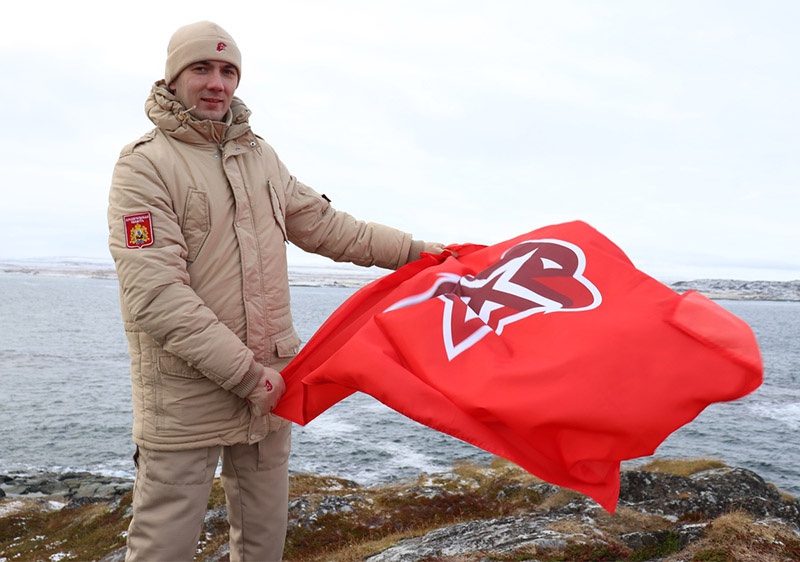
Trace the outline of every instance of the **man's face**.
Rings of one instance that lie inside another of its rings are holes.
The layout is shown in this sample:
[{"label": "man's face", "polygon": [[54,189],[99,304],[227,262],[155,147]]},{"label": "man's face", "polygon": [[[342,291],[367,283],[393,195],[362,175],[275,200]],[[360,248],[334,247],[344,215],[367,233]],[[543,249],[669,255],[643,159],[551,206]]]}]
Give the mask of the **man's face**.
[{"label": "man's face", "polygon": [[222,121],[230,106],[239,78],[236,67],[228,63],[219,61],[200,61],[190,65],[182,71],[174,81],[168,85],[177,97],[186,108],[193,108],[190,113],[199,119],[208,119],[216,121]]}]

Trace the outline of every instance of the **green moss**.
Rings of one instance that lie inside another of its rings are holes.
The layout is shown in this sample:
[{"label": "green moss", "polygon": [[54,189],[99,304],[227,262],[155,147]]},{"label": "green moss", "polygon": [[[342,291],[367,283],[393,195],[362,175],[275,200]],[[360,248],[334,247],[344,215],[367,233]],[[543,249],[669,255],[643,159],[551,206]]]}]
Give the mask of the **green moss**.
[{"label": "green moss", "polygon": [[674,532],[669,532],[664,534],[663,538],[653,545],[644,547],[633,552],[627,559],[631,562],[644,562],[652,559],[664,557],[677,552],[681,551],[680,538],[678,534]]}]

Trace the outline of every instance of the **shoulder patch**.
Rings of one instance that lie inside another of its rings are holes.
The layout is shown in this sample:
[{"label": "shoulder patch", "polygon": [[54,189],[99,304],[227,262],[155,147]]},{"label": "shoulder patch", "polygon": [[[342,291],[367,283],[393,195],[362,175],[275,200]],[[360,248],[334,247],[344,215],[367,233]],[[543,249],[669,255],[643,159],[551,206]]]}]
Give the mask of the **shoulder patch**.
[{"label": "shoulder patch", "polygon": [[151,216],[150,212],[140,212],[123,216],[124,225],[126,236],[126,246],[133,249],[151,246],[154,242],[154,235]]}]

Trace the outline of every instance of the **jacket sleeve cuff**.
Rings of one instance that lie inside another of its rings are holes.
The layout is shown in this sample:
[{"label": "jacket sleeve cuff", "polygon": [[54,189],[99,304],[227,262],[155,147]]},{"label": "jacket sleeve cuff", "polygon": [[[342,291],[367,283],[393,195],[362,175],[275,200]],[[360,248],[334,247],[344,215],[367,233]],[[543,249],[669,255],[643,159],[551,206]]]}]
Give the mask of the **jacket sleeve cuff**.
[{"label": "jacket sleeve cuff", "polygon": [[263,371],[263,366],[254,359],[253,359],[249,368],[243,377],[240,383],[233,387],[231,391],[242,398],[246,398],[258,384],[261,378]]},{"label": "jacket sleeve cuff", "polygon": [[411,262],[419,259],[420,255],[424,248],[424,241],[418,240],[412,240],[408,253],[407,262]]}]

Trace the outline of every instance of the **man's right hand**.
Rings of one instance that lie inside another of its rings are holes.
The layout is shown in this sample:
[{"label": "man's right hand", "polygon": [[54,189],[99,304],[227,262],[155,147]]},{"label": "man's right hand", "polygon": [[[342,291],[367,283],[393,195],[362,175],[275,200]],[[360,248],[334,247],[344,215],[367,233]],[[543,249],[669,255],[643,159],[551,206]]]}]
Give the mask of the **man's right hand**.
[{"label": "man's right hand", "polygon": [[282,375],[276,370],[265,366],[260,381],[247,397],[249,403],[252,411],[256,415],[261,416],[269,414],[274,408],[286,389]]}]

